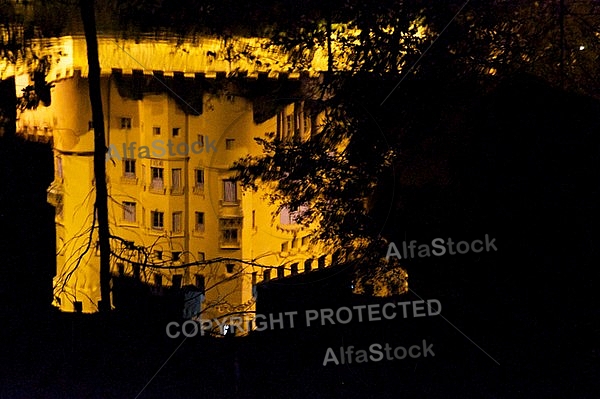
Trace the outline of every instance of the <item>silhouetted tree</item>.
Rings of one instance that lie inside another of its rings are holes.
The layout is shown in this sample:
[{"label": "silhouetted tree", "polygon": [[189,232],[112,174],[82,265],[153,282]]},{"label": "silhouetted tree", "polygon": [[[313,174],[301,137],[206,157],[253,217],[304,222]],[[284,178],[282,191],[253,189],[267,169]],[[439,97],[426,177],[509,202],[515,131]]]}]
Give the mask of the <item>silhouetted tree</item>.
[{"label": "silhouetted tree", "polygon": [[[250,186],[259,181],[276,188],[271,200],[291,206],[308,206],[301,219],[305,222],[318,219],[322,227],[321,237],[336,246],[353,246],[368,256],[380,258],[385,244],[386,223],[396,208],[403,207],[401,192],[405,188],[394,175],[403,175],[403,184],[414,187],[448,186],[453,179],[447,157],[453,150],[460,151],[459,143],[448,134],[457,134],[451,118],[465,118],[464,111],[504,79],[523,72],[535,74],[551,84],[597,96],[598,69],[593,67],[600,53],[596,33],[599,20],[596,3],[589,1],[566,2],[560,13],[555,2],[466,2],[462,1],[436,2],[390,0],[374,3],[348,1],[336,10],[336,22],[343,16],[346,24],[335,26],[339,57],[332,76],[323,87],[306,91],[305,100],[316,102],[315,111],[325,113],[324,124],[306,142],[259,139],[265,150],[265,157],[248,157],[236,165],[241,181]],[[279,43],[309,58],[311,45],[297,38],[323,37],[322,28],[308,25],[309,33],[302,27],[291,25],[288,32],[278,34]],[[428,153],[426,148],[435,149],[436,154]]]},{"label": "silhouetted tree", "polygon": [[108,195],[106,181],[106,167],[105,158],[107,149],[105,135],[100,82],[100,69],[95,18],[94,0],[80,0],[81,16],[83,22],[85,33],[89,71],[88,76],[90,99],[92,109],[94,132],[94,172],[96,192],[95,210],[98,223],[98,234],[100,254],[100,280],[101,302],[98,309],[102,312],[111,311],[110,294],[110,258],[111,254],[108,212]]}]

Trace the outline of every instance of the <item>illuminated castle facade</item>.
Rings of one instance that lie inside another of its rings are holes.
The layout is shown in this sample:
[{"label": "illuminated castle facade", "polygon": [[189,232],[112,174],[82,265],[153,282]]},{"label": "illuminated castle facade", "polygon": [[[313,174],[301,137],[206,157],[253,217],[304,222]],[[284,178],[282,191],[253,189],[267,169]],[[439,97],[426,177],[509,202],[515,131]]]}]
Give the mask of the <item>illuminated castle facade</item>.
[{"label": "illuminated castle facade", "polygon": [[[275,114],[256,123],[253,102],[241,96],[216,92],[200,91],[193,99],[183,98],[173,89],[154,90],[147,87],[164,81],[178,82],[193,93],[195,85],[212,84],[204,74],[171,75],[167,78],[160,72],[149,73],[111,69],[111,74],[104,74],[101,81],[107,145],[107,177],[112,255],[111,272],[114,276],[127,276],[146,283],[159,295],[162,290],[194,287],[201,293],[203,318],[219,317],[234,312],[251,312],[254,308],[256,282],[324,267],[329,262],[311,238],[316,228],[304,228],[294,222],[294,210],[285,209],[277,214],[277,204],[269,204],[262,189],[256,192],[242,189],[230,169],[236,160],[249,155],[261,155],[262,149],[253,138],[275,134],[282,140],[303,140],[318,128],[319,117],[306,112],[304,101],[290,101],[278,108]],[[56,305],[63,311],[96,312],[100,298],[99,261],[97,229],[90,234],[94,221],[93,129],[87,79],[79,68],[67,68],[55,75],[51,105],[23,112],[18,119],[18,132],[35,140],[51,138],[55,156],[55,179],[48,191],[49,201],[56,207],[57,245],[57,274],[54,280]],[[137,87],[145,81],[146,89]]]}]

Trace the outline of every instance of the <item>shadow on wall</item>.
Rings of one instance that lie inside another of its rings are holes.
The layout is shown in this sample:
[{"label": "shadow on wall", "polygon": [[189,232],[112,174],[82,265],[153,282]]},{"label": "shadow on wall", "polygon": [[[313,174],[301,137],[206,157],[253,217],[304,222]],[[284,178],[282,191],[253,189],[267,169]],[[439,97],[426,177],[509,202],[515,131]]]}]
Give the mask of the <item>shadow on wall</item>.
[{"label": "shadow on wall", "polygon": [[52,300],[52,280],[56,273],[56,242],[54,218],[55,210],[47,201],[47,189],[53,180],[53,158],[51,145],[26,141],[20,138],[0,137],[0,229],[2,236],[0,243],[0,266],[2,270],[2,277],[0,281],[0,314],[11,314],[40,313],[50,308]]}]

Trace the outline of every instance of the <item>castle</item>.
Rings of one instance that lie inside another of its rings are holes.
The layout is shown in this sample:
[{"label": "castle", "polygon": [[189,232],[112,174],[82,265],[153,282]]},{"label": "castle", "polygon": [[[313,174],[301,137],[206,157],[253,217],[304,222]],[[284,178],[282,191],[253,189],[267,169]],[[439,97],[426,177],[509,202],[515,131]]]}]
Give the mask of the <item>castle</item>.
[{"label": "castle", "polygon": [[[219,52],[200,47],[196,61],[188,53],[187,64],[176,65],[185,71],[159,70],[148,59],[153,54],[146,49],[143,69],[118,68],[122,63],[109,49],[130,62],[136,44],[111,44],[110,40],[100,40],[101,80],[107,151],[107,178],[112,255],[111,272],[115,277],[127,277],[147,284],[157,296],[167,291],[196,288],[189,298],[199,307],[187,316],[202,310],[204,318],[217,318],[234,312],[243,314],[254,310],[255,287],[258,282],[321,268],[330,263],[319,244],[310,238],[317,227],[296,224],[295,215],[303,209],[292,209],[268,202],[265,198],[267,186],[255,191],[241,188],[230,168],[235,161],[248,155],[260,155],[263,149],[253,138],[276,137],[281,140],[304,140],[318,128],[321,115],[311,113],[301,96],[261,105],[232,88],[243,78],[243,85],[300,87],[303,81],[314,78],[306,74],[254,70],[232,80],[230,71],[221,71],[218,62],[211,67],[208,59]],[[52,142],[55,164],[55,178],[48,190],[48,200],[56,208],[57,272],[54,282],[55,305],[64,311],[97,312],[100,298],[99,256],[94,214],[93,127],[84,59],[85,44],[79,39],[70,37],[52,44],[50,55],[55,60],[47,78],[53,84],[51,104],[22,112],[17,123],[17,132],[33,140]],[[153,61],[174,64],[179,59],[165,61],[154,54]],[[27,80],[22,75],[17,82],[25,86]],[[155,50],[164,44],[152,42]],[[161,153],[156,152],[158,143],[162,143]]]}]

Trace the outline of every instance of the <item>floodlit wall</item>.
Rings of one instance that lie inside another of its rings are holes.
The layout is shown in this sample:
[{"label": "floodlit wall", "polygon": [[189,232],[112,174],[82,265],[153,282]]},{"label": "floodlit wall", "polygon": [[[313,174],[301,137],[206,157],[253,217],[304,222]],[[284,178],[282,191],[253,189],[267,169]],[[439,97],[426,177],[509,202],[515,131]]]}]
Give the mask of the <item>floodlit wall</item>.
[{"label": "floodlit wall", "polygon": [[[234,175],[229,169],[237,159],[247,155],[260,155],[261,148],[253,139],[278,130],[288,131],[288,126],[278,121],[298,121],[293,131],[303,137],[310,134],[310,117],[302,115],[302,103],[289,104],[277,115],[261,124],[254,124],[252,102],[242,97],[204,94],[201,115],[185,114],[170,93],[145,94],[141,100],[122,97],[114,77],[103,77],[102,82],[106,134],[110,157],[106,162],[109,193],[109,214],[111,234],[125,240],[111,242],[117,257],[112,258],[113,275],[135,276],[152,287],[156,296],[173,285],[204,285],[203,318],[211,318],[237,311],[254,310],[253,284],[262,281],[267,268],[250,263],[271,266],[270,279],[279,277],[276,267],[284,266],[283,275],[289,275],[293,270],[304,271],[304,260],[315,258],[312,267],[316,269],[319,250],[308,242],[312,231],[294,224],[287,213],[275,213],[277,207],[266,202],[263,191],[253,192],[227,181]],[[99,258],[96,248],[97,235],[89,235],[93,217],[93,131],[86,80],[76,70],[73,77],[56,81],[52,93],[52,105],[23,113],[19,120],[19,131],[30,132],[45,126],[53,136],[56,170],[55,181],[49,189],[49,200],[57,209],[58,272],[55,281],[56,305],[66,312],[76,310],[75,303],[85,312],[96,312],[99,299]],[[124,242],[147,249],[146,257],[128,247]],[[183,267],[179,266],[200,261],[209,262]],[[231,259],[210,263],[219,258]]]}]

